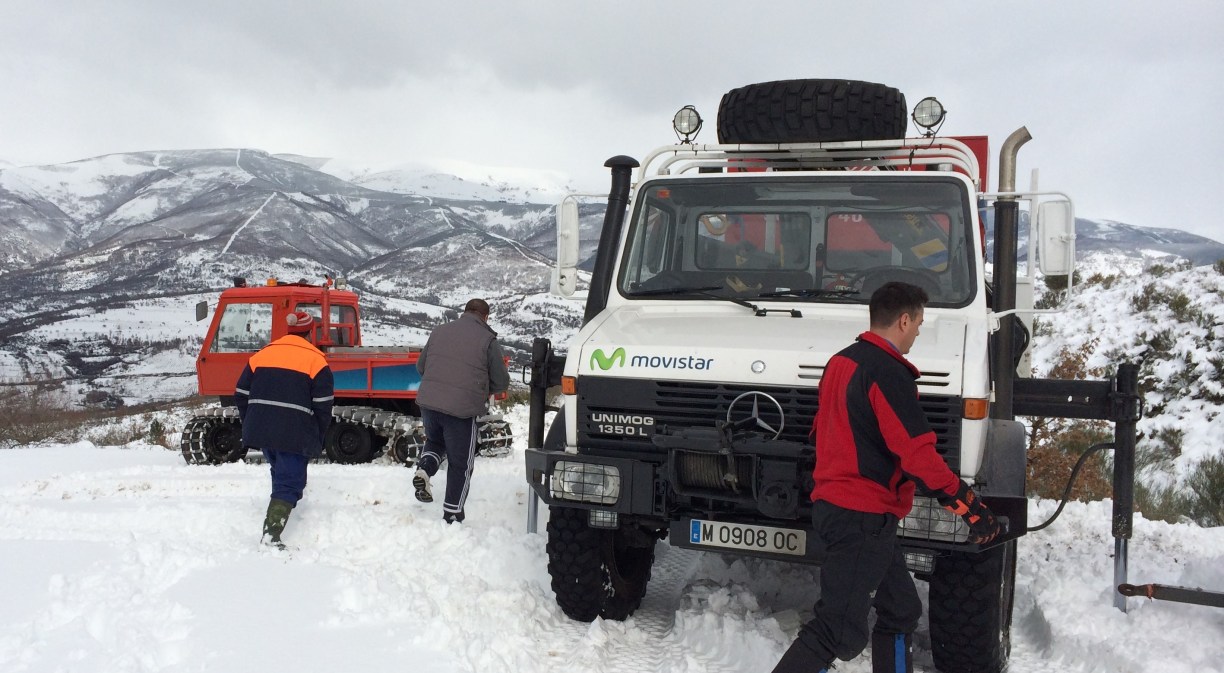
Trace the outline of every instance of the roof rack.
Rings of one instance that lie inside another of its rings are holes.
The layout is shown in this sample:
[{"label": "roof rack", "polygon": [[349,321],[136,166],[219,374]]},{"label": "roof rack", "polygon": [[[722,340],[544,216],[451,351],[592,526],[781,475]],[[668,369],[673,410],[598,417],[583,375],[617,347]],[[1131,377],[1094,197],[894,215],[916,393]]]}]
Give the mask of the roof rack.
[{"label": "roof rack", "polygon": [[978,191],[982,191],[979,163],[972,150],[961,141],[950,138],[909,138],[896,140],[854,141],[811,143],[679,145],[659,147],[645,158],[638,173],[638,182],[650,175],[672,175],[709,167],[723,168],[733,167],[742,162],[747,162],[754,168],[797,170],[858,170],[878,168],[906,169],[915,165],[946,165],[967,175]]}]

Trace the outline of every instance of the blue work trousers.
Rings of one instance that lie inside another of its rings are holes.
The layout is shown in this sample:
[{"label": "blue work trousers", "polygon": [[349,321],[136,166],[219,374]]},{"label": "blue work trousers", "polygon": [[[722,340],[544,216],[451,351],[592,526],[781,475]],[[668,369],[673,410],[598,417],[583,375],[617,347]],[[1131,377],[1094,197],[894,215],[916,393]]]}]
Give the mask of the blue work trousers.
[{"label": "blue work trousers", "polygon": [[270,465],[271,471],[272,489],[271,498],[285,501],[295,506],[301,499],[307,482],[307,468],[310,458],[302,454],[298,453],[261,449],[266,461]]}]

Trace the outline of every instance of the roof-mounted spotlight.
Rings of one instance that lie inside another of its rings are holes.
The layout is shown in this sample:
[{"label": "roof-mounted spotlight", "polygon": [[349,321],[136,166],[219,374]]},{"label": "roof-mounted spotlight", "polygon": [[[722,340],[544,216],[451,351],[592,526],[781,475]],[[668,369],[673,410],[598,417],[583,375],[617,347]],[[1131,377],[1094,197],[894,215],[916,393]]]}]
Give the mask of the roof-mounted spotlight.
[{"label": "roof-mounted spotlight", "polygon": [[934,97],[925,97],[915,105],[912,115],[915,124],[923,129],[924,136],[933,136],[946,117],[946,111],[943,105]]},{"label": "roof-mounted spotlight", "polygon": [[701,117],[693,105],[686,105],[677,112],[673,119],[673,127],[682,144],[691,144],[702,127],[703,121]]}]

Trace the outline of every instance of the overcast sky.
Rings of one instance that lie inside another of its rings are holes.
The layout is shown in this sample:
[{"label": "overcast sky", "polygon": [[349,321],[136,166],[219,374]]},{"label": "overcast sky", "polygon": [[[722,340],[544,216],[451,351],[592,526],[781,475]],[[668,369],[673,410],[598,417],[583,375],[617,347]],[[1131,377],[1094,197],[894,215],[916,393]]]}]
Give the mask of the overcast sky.
[{"label": "overcast sky", "polygon": [[607,192],[606,158],[620,153],[642,158],[656,146],[676,142],[669,121],[679,107],[693,103],[710,122],[698,141],[716,142],[713,119],[724,92],[751,82],[799,78],[843,78],[882,82],[902,89],[911,105],[926,95],[937,95],[950,111],[943,134],[991,135],[992,182],[1001,140],[1023,124],[1034,137],[1020,152],[1019,183],[1026,187],[1032,167],[1041,168],[1041,187],[1069,192],[1080,216],[1185,230],[1224,240],[1215,199],[1224,194],[1220,156],[1224,151],[1224,2],[1219,1],[861,2],[714,0],[592,2],[580,0],[407,2],[211,0],[206,2],[7,0],[0,5],[0,159],[19,164],[61,163],[121,151],[237,147],[335,158],[379,168],[410,163],[443,166],[450,162],[559,171],[580,189]]}]

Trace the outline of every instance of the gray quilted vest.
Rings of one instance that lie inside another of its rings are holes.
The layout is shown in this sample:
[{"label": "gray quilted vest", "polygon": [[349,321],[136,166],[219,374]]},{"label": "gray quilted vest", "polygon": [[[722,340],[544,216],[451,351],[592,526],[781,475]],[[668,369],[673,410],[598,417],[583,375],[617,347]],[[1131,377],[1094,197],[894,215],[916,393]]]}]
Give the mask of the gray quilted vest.
[{"label": "gray quilted vest", "polygon": [[474,315],[465,313],[457,320],[440,326],[431,333],[425,348],[426,362],[418,392],[417,402],[419,406],[463,418],[484,415],[489,394],[488,348],[497,335],[490,327]]}]

